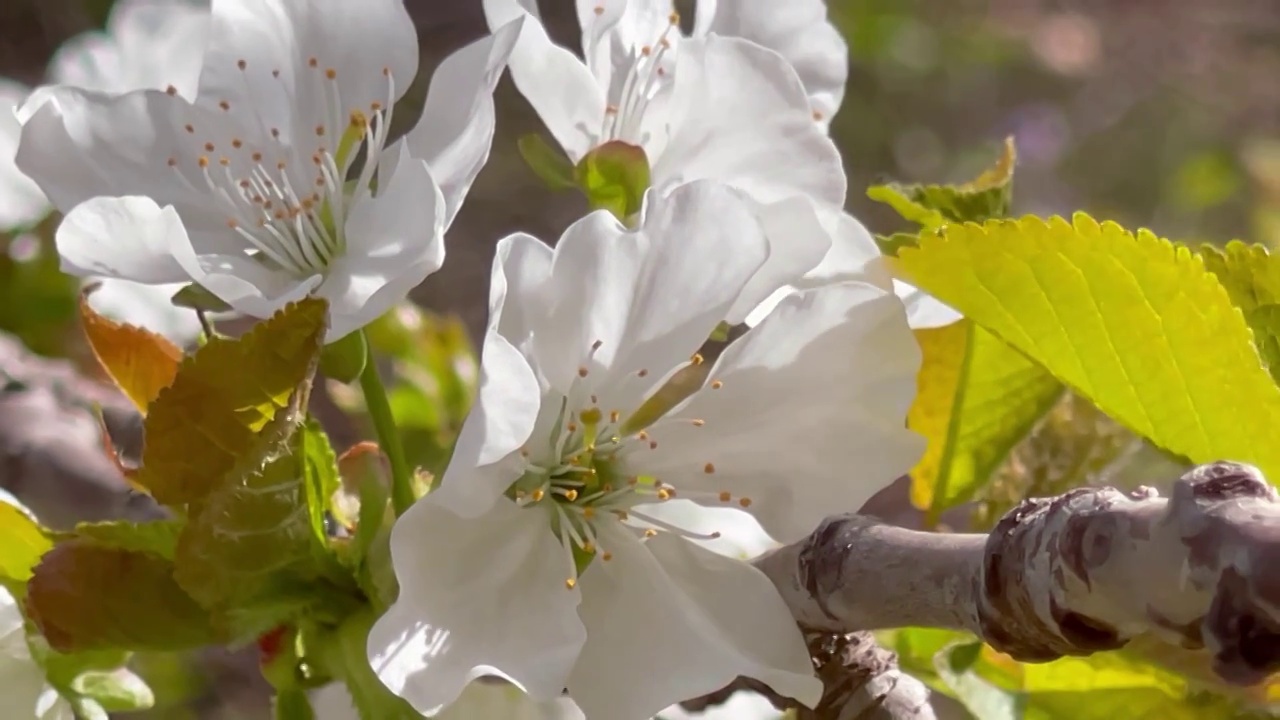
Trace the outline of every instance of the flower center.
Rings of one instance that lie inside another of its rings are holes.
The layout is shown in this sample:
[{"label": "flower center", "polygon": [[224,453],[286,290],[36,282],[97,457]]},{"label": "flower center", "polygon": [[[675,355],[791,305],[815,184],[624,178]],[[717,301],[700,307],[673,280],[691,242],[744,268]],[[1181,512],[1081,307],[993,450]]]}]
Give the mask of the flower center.
[{"label": "flower center", "polygon": [[679,14],[672,12],[655,43],[629,48],[629,57],[619,61],[622,79],[621,87],[610,87],[610,103],[606,107],[601,129],[599,143],[618,140],[643,147],[649,138],[641,131],[644,114],[656,98],[671,87],[671,33],[679,33]]},{"label": "flower center", "polygon": [[[199,143],[192,157],[170,156],[167,163],[181,183],[225,217],[226,226],[246,241],[251,254],[302,279],[324,271],[346,249],[345,222],[354,198],[370,189],[387,143],[395,97],[395,83],[388,67],[383,69],[387,92],[387,103],[373,102],[369,107],[349,108],[343,103],[335,69],[325,67],[312,57],[296,79],[299,94],[304,93],[313,101],[307,104],[316,124],[311,128],[304,118],[295,118],[289,136],[282,137],[282,129],[271,124],[255,109],[238,123],[230,119],[224,127],[200,128],[192,121],[182,127],[188,136],[198,137],[211,132],[220,134]],[[357,177],[348,182],[357,159],[365,160]],[[247,139],[225,132],[233,126],[246,131]],[[236,63],[242,75],[252,71],[242,59]],[[224,113],[232,110],[228,101],[217,104]],[[309,150],[305,139],[315,137],[314,150]],[[273,81],[279,81],[280,70],[271,70]]]},{"label": "flower center", "polygon": [[[525,463],[524,473],[506,492],[521,507],[548,511],[551,525],[563,545],[570,573],[565,587],[575,588],[578,577],[595,558],[609,562],[613,556],[601,542],[600,523],[617,523],[645,540],[665,531],[690,539],[708,540],[720,537],[718,532],[707,534],[688,530],[649,514],[643,507],[680,497],[748,508],[752,499],[723,490],[713,492],[685,487],[678,490],[679,478],[660,478],[644,471],[644,453],[657,450],[659,444],[651,432],[670,424],[694,429],[707,426],[703,419],[674,416],[648,401],[629,411],[602,409],[597,395],[591,392],[589,362],[581,366],[569,392],[560,401],[548,436],[531,438],[533,450],[527,446],[520,451]],[[622,386],[642,382],[650,373],[642,368],[621,381]],[[696,471],[707,476],[716,473],[715,465],[708,461]],[[684,367],[703,365],[703,358],[695,353]],[[724,384],[714,380],[703,387],[717,391]],[[601,346],[598,341],[592,347],[591,355]]]}]

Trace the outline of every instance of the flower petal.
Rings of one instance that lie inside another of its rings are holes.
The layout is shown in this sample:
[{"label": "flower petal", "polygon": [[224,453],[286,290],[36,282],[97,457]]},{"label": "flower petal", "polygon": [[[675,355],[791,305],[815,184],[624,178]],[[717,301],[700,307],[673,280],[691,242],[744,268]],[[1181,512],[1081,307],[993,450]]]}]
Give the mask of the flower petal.
[{"label": "flower petal", "polygon": [[760,571],[746,563],[730,559],[670,534],[660,534],[643,544],[617,525],[606,525],[614,530],[601,537],[601,546],[613,554],[611,562],[594,561],[582,576],[581,618],[590,635],[569,679],[568,692],[589,719],[607,717],[613,720],[645,720],[671,704],[720,689],[740,675],[758,679],[780,693],[813,706],[823,693],[800,631],[775,587]]},{"label": "flower petal", "polygon": [[78,205],[67,214],[56,231],[56,243],[61,259],[61,269],[67,273],[84,277],[96,275],[152,284],[189,281],[191,277],[179,256],[183,255],[188,262],[195,259],[187,234],[177,213],[172,206],[161,207],[148,197],[127,196],[123,197],[96,197]]},{"label": "flower petal", "polygon": [[421,119],[405,138],[411,154],[426,161],[442,189],[446,203],[445,228],[450,225],[481,168],[488,159],[495,129],[494,89],[519,36],[521,24],[535,20],[522,18],[501,27],[491,35],[476,41],[447,57],[439,66],[433,75]]},{"label": "flower petal", "polygon": [[[662,375],[686,362],[724,318],[742,291],[768,258],[768,247],[758,220],[740,194],[719,183],[703,181],[682,186],[664,196],[650,191],[638,230],[628,231],[603,210],[592,214],[570,226],[556,247],[550,286],[551,303],[533,337],[540,368],[551,386],[567,393],[583,368],[603,371],[603,379],[592,384],[599,391],[602,405],[633,410],[647,388],[662,380]],[[642,369],[653,372],[648,383],[621,382]]]},{"label": "flower petal", "polygon": [[112,93],[121,93],[142,89],[163,90],[172,85],[183,98],[194,99],[203,56],[206,47],[210,13],[207,3],[165,2],[154,0],[119,0],[112,7],[105,32],[90,31],[79,35],[62,44],[50,61],[49,73],[53,83]]},{"label": "flower petal", "polygon": [[[490,326],[523,352],[530,352],[533,335],[539,314],[537,310],[550,302],[547,284],[550,277],[554,254],[550,246],[528,234],[516,233],[499,241],[495,256],[490,286],[489,319]],[[506,302],[509,296],[513,302]]]},{"label": "flower petal", "polygon": [[195,312],[187,308],[175,306],[170,299],[185,285],[181,283],[155,285],[110,278],[100,279],[98,288],[89,295],[88,301],[97,312],[118,321],[142,327],[161,334],[180,346],[187,346],[198,337],[202,329]]},{"label": "flower petal", "polygon": [[382,186],[377,196],[361,196],[351,209],[345,228],[346,252],[334,259],[317,294],[330,300],[331,321],[326,341],[332,342],[371,322],[407,296],[408,292],[441,267],[445,257],[444,234],[445,201],[425,161],[402,157],[393,176]]},{"label": "flower petal", "polygon": [[[216,125],[205,112],[161,91],[138,91],[114,97],[69,87],[55,87],[38,89],[18,112],[24,123],[16,160],[17,166],[40,185],[54,206],[65,212],[94,196],[147,196],[160,205],[174,205],[193,244],[199,252],[230,253],[244,251],[239,236],[227,231],[227,216],[218,211],[211,192],[196,187],[206,183],[197,167],[197,155],[202,152],[182,126],[186,124]],[[169,158],[179,162],[179,166],[169,166]]]},{"label": "flower petal", "polygon": [[439,488],[431,494],[435,501],[461,516],[471,518],[488,512],[494,504],[503,502],[501,494],[522,475],[523,467],[518,452],[532,434],[541,406],[541,394],[538,381],[525,357],[502,336],[491,328],[486,336],[482,352],[478,394],[460,432],[454,451]]},{"label": "flower petal", "polygon": [[709,177],[738,187],[759,202],[770,203],[796,195],[811,196],[819,206],[838,208],[845,203],[846,180],[837,147],[813,120],[807,96],[794,70],[776,53],[748,41],[735,38],[712,36],[682,41],[676,65],[674,88],[671,98],[671,138],[659,158],[652,158],[654,186]]},{"label": "flower petal", "polygon": [[928,329],[949,325],[963,318],[962,314],[917,287],[895,279],[893,284],[894,291],[906,306],[909,325],[914,329]]},{"label": "flower petal", "polygon": [[676,704],[661,713],[663,720],[783,720],[790,715],[779,710],[766,698],[760,694],[748,691],[738,691],[723,703],[698,713],[688,711]]},{"label": "flower petal", "polygon": [[286,272],[269,266],[243,254],[202,254],[184,265],[194,281],[239,312],[252,317],[263,319],[268,318],[290,303],[303,299],[314,292],[324,278],[320,275],[300,279]]},{"label": "flower petal", "polygon": [[[725,556],[741,560],[749,560],[779,546],[763,529],[753,515],[737,508],[723,507],[705,507],[686,499],[676,498],[664,502],[636,506],[636,510],[645,515],[694,533],[716,536],[712,539],[692,541],[706,548]],[[644,523],[637,521],[636,526],[645,527]]]},{"label": "flower petal", "polygon": [[[332,103],[341,102],[342,122],[351,111],[368,112],[373,103],[386,108],[407,90],[417,73],[419,58],[416,32],[402,0],[312,0],[303,3],[284,0],[213,0],[208,46],[199,82],[198,104],[217,110],[224,101],[230,106],[225,113],[247,128],[275,128],[285,145],[300,145],[307,136],[314,140],[316,122],[332,116]],[[302,157],[307,159],[313,150],[308,147]]]},{"label": "flower petal", "polygon": [[863,282],[834,284],[793,294],[759,325],[726,349],[710,372],[708,384],[669,415],[704,420],[702,429],[690,429],[687,422],[658,423],[647,430],[659,447],[629,459],[633,473],[652,474],[675,486],[730,493],[734,503],[750,497],[749,508],[772,537],[787,544],[804,536],[835,509],[857,510],[869,497],[909,470],[923,450],[923,439],[905,428],[906,413],[914,397],[920,351],[907,325],[902,303],[889,292]]},{"label": "flower petal", "polygon": [[506,500],[494,505],[487,514],[466,520],[457,516],[427,496],[397,520],[391,535],[392,559],[400,590],[397,600],[371,631],[367,649],[371,665],[386,686],[425,714],[456,700],[466,684],[480,675],[501,673],[539,700],[558,698],[587,634],[576,612],[581,594],[564,586],[569,568],[558,539],[550,532],[547,515],[539,510],[522,510]]},{"label": "flower petal", "polygon": [[778,53],[795,69],[807,92],[816,118],[825,127],[841,105],[848,73],[848,48],[839,32],[828,20],[826,0],[793,0],[789,2],[760,2],[753,0],[699,0],[696,7],[694,34],[701,36],[709,33],[746,39]]},{"label": "flower petal", "polygon": [[29,89],[15,82],[0,78],[0,231],[31,225],[43,218],[50,210],[48,201],[36,183],[20,171],[15,162],[21,131],[21,126],[15,114],[16,107],[28,96]]},{"label": "flower petal", "polygon": [[798,282],[831,252],[832,239],[822,221],[820,211],[810,198],[803,196],[793,196],[770,204],[757,206],[757,212],[769,242],[769,257],[765,264],[744,289],[725,319],[730,324],[738,324],[747,320],[766,299],[776,294],[779,289]]},{"label": "flower petal", "polygon": [[519,0],[484,0],[484,8],[490,29],[495,31],[514,20],[527,16],[509,60],[509,72],[518,89],[530,103],[572,161],[576,164],[592,147],[605,116],[605,92],[583,62],[570,51],[552,43],[540,21],[529,15],[526,2]]},{"label": "flower petal", "polygon": [[[820,218],[824,227],[830,227],[835,231],[831,234],[829,247],[820,261],[805,272],[801,278],[793,284],[778,290],[761,302],[746,315],[745,322],[754,327],[774,309],[781,300],[798,289],[815,287],[834,282],[855,280],[867,282],[889,290],[892,279],[883,262],[883,256],[868,230],[852,215],[842,212],[836,217],[824,212]],[[784,224],[770,236],[781,234],[785,242],[791,238],[788,224]]]}]

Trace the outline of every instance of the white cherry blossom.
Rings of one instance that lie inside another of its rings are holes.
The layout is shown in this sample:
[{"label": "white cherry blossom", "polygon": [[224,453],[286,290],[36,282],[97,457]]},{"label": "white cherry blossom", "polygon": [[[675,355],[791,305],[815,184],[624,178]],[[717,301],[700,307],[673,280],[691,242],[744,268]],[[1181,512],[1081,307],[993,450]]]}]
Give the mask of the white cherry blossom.
[{"label": "white cherry blossom", "polygon": [[66,86],[54,88],[23,109],[24,125],[17,163],[68,216],[58,231],[58,246],[67,272],[122,278],[152,284],[195,281],[239,312],[265,318],[290,301],[315,293],[331,301],[330,342],[378,317],[444,262],[443,234],[488,153],[492,135],[492,91],[519,29],[514,24],[455,53],[437,69],[422,120],[401,142],[389,143],[394,105],[418,73],[417,35],[401,0],[213,0],[207,45],[193,98],[177,86],[112,96]]},{"label": "white cherry blossom", "polygon": [[[899,299],[880,287],[862,282],[835,283],[793,294],[707,368],[697,350],[734,303],[757,304],[789,279],[760,283],[771,249],[756,216],[738,191],[701,180],[663,194],[651,192],[636,228],[629,230],[605,211],[592,213],[569,228],[554,249],[525,234],[502,240],[495,263],[479,393],[439,489],[412,507],[394,526],[391,541],[400,597],[369,635],[370,662],[385,684],[425,713],[449,704],[475,676],[500,673],[543,702],[566,691],[589,718],[642,720],[681,700],[719,689],[741,674],[759,679],[786,696],[813,704],[822,691],[795,623],[770,581],[749,564],[696,544],[740,527],[732,521],[708,531],[708,518],[688,521],[689,504],[748,511],[773,538],[787,543],[805,535],[834,507],[854,508],[913,465],[924,443],[904,426],[920,358]],[[685,368],[708,372],[693,393],[673,407],[654,407],[654,393]]]}]

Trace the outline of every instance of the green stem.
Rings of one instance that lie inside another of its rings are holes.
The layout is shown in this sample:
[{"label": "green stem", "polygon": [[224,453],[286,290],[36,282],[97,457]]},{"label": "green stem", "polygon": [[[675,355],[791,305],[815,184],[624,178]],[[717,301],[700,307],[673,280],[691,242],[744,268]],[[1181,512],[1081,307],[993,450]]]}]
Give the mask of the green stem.
[{"label": "green stem", "polygon": [[406,461],[400,435],[395,423],[385,389],[379,374],[372,344],[366,336],[366,363],[360,375],[360,383],[368,411],[373,421],[381,449],[389,459],[392,476],[392,501],[397,516],[403,514],[415,501],[410,470]]}]

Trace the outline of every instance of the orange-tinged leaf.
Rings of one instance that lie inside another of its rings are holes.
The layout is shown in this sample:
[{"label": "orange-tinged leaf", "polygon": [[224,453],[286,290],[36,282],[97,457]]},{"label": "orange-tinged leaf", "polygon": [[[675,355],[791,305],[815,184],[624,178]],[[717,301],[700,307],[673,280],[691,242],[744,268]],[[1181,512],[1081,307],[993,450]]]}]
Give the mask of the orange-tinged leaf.
[{"label": "orange-tinged leaf", "polygon": [[143,414],[162,389],[170,385],[173,381],[183,357],[182,350],[163,336],[143,328],[117,322],[97,313],[90,305],[87,293],[80,297],[80,314],[83,330],[100,365],[115,383]]},{"label": "orange-tinged leaf", "polygon": [[60,543],[43,556],[27,586],[26,605],[29,615],[53,648],[63,652],[109,648],[128,649],[173,650],[198,647],[218,641],[207,613],[174,581],[174,563],[153,553],[102,546],[84,539]]},{"label": "orange-tinged leaf", "polygon": [[200,501],[225,482],[232,471],[249,472],[261,465],[265,454],[284,439],[298,420],[317,364],[326,328],[327,303],[319,299],[307,299],[288,306],[238,339],[213,338],[182,364],[173,383],[158,395],[146,420],[142,465],[134,479],[162,503],[175,506]]}]

